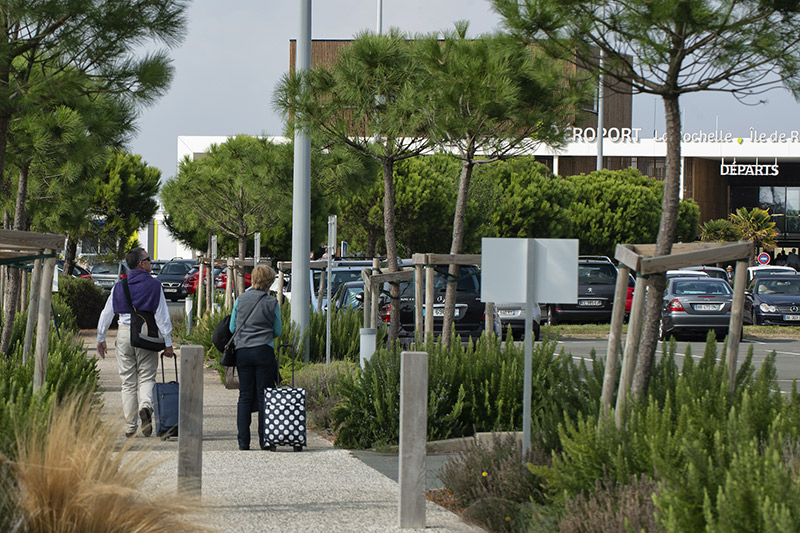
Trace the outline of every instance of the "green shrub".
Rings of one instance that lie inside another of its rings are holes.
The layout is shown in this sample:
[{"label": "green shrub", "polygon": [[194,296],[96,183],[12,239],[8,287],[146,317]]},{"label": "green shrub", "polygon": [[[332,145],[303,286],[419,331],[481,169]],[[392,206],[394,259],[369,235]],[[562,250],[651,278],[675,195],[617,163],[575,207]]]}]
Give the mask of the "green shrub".
[{"label": "green shrub", "polygon": [[[303,366],[301,371],[296,372],[295,386],[306,389],[306,407],[308,419],[311,425],[321,430],[332,429],[333,423],[332,411],[340,401],[337,386],[341,375],[351,375],[355,370],[355,364],[342,361],[334,361],[330,365],[320,364],[311,364]],[[289,383],[291,374],[290,367],[282,367],[282,374],[284,383]]]},{"label": "green shrub", "polygon": [[[646,476],[632,478],[625,484],[608,481],[601,483],[597,481],[593,491],[586,496],[579,494],[567,500],[558,522],[557,529],[560,533],[605,533],[614,531],[649,532],[667,531],[664,527],[657,524],[655,516],[656,508],[652,496],[658,492],[658,484]],[[548,522],[541,524],[537,518],[533,518],[531,529],[535,531],[556,531]]]},{"label": "green shrub", "polygon": [[725,363],[717,360],[716,343],[709,342],[699,363],[686,355],[681,373],[665,371],[655,373],[652,389],[664,395],[662,399],[651,394],[644,402],[630,402],[624,414],[622,430],[617,428],[612,417],[599,420],[591,413],[564,424],[561,433],[563,452],[554,457],[552,467],[533,467],[534,471],[546,478],[552,495],[574,497],[582,494],[587,498],[600,481],[625,486],[632,477],[651,476],[660,486],[654,497],[660,526],[672,531],[726,531],[738,520],[736,529],[746,531],[779,529],[789,519],[800,523],[800,499],[793,496],[797,494],[796,465],[782,458],[786,449],[794,449],[800,430],[796,423],[800,418],[800,399],[795,391],[784,399],[775,380],[775,354],[767,356],[756,373],[752,364],[752,347],[737,374],[734,395],[730,394]]},{"label": "green shrub", "polygon": [[[52,303],[52,310],[54,325],[57,326],[58,335],[78,332],[81,328],[78,323],[78,316],[66,301],[58,293],[53,296]],[[86,327],[94,328],[98,325],[96,319],[94,324]],[[21,337],[24,339],[24,329]]]},{"label": "green shrub", "polygon": [[[491,445],[478,442],[446,463],[440,473],[444,488],[451,493],[461,507],[465,507],[464,518],[492,531],[523,531],[526,504],[532,500],[540,502],[544,501],[540,480],[526,468],[519,439],[513,435],[494,435]],[[530,448],[526,456],[526,461],[540,463],[549,461],[548,452],[536,448]]]},{"label": "green shrub", "polygon": [[15,424],[40,419],[36,414],[47,411],[54,402],[60,401],[72,393],[94,395],[98,389],[98,371],[95,360],[87,357],[81,341],[70,333],[60,337],[51,329],[49,340],[49,348],[45,383],[37,394],[33,394],[34,357],[29,356],[26,364],[22,366],[22,347],[20,342],[15,345],[8,357],[0,357],[0,452],[13,457],[15,438]]},{"label": "green shrub", "polygon": [[89,279],[70,276],[59,276],[59,292],[54,295],[53,302],[62,301],[71,311],[78,329],[91,329],[96,327],[100,316],[108,296],[108,291],[105,291]]},{"label": "green shrub", "polygon": [[[422,349],[429,354],[428,440],[469,435],[476,431],[520,430],[522,425],[523,347],[489,336],[468,344],[454,343],[448,348],[443,347],[439,340],[426,343]],[[343,402],[334,410],[334,419],[338,429],[337,444],[345,447],[364,448],[397,443],[399,428],[400,349],[397,345],[390,349],[380,348],[363,370],[351,376],[342,376],[339,387]],[[581,410],[597,412],[602,384],[603,363],[595,360],[590,373],[582,362],[577,366],[569,355],[555,353],[555,342],[544,342],[534,347],[532,358],[533,389],[532,394],[532,429],[535,442],[547,450],[558,447],[558,425],[565,417],[574,419]]]},{"label": "green shrub", "polygon": [[[297,347],[298,353],[304,354],[308,345],[309,362],[326,362],[326,356],[327,320],[326,313],[310,311],[307,335],[302,338],[298,329],[291,319],[291,308],[290,303],[285,301],[281,308],[283,332],[281,336],[281,342],[291,342]],[[363,311],[351,309],[340,311],[334,309],[331,318],[331,360],[358,361],[360,350],[360,330],[363,326]],[[382,325],[378,330],[376,341],[376,345],[381,345],[385,343],[386,327]]]}]

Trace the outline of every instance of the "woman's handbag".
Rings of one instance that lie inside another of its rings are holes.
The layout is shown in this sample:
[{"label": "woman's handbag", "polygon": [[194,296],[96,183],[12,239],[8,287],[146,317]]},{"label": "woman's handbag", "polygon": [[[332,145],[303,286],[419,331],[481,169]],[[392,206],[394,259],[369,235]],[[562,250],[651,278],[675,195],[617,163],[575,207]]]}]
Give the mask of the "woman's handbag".
[{"label": "woman's handbag", "polygon": [[228,367],[235,367],[236,363],[235,346],[232,340],[223,348],[222,356],[220,360],[220,365]]},{"label": "woman's handbag", "polygon": [[237,370],[235,366],[225,366],[225,385],[226,389],[238,389],[239,385],[239,381],[238,374]]}]

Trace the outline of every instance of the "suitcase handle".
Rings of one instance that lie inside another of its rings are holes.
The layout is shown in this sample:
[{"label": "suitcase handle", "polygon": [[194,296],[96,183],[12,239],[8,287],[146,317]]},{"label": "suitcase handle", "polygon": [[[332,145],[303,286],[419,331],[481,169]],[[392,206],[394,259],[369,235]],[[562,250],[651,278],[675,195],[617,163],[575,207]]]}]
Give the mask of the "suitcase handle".
[{"label": "suitcase handle", "polygon": [[[164,355],[162,352],[161,357],[162,382],[166,383],[164,368]],[[173,355],[172,359],[173,359],[174,364],[175,368],[175,381],[177,384],[178,380],[178,379],[177,357]]]},{"label": "suitcase handle", "polygon": [[[292,356],[291,361],[292,359],[292,387],[296,386],[295,385],[294,381],[296,352],[293,343],[286,343],[278,345],[278,351],[286,347],[291,348]],[[280,362],[276,354],[276,364]],[[277,384],[278,386],[281,384]]]}]

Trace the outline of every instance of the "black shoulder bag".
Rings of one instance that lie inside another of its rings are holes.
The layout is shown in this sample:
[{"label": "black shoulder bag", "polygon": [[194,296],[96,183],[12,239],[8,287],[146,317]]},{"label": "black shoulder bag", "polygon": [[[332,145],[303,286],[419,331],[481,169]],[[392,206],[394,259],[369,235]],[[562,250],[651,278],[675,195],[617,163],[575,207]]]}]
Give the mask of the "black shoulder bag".
[{"label": "black shoulder bag", "polygon": [[[234,339],[241,330],[241,326],[232,334],[230,338],[224,346],[222,352],[222,356],[220,361],[220,365],[225,366],[232,367],[236,365],[235,348]],[[266,294],[262,294],[256,301],[251,309],[245,317],[242,323],[242,327],[243,327],[257,306],[260,301]],[[223,323],[229,323],[232,315],[228,315],[218,324],[217,328]]]},{"label": "black shoulder bag", "polygon": [[131,335],[131,345],[136,347],[158,352],[164,350],[166,346],[164,338],[160,334],[155,318],[154,313],[147,311],[141,311],[136,309],[132,303],[127,277],[122,280],[125,296],[131,309],[131,323],[130,327]]}]

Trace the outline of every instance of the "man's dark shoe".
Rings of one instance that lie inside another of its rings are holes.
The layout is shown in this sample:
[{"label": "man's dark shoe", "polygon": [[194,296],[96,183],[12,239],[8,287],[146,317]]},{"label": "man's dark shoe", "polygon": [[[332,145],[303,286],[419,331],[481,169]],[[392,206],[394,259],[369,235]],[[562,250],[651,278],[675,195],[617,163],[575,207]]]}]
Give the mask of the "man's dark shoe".
[{"label": "man's dark shoe", "polygon": [[152,409],[145,407],[143,407],[139,412],[141,423],[142,434],[146,437],[151,436],[152,432]]}]

